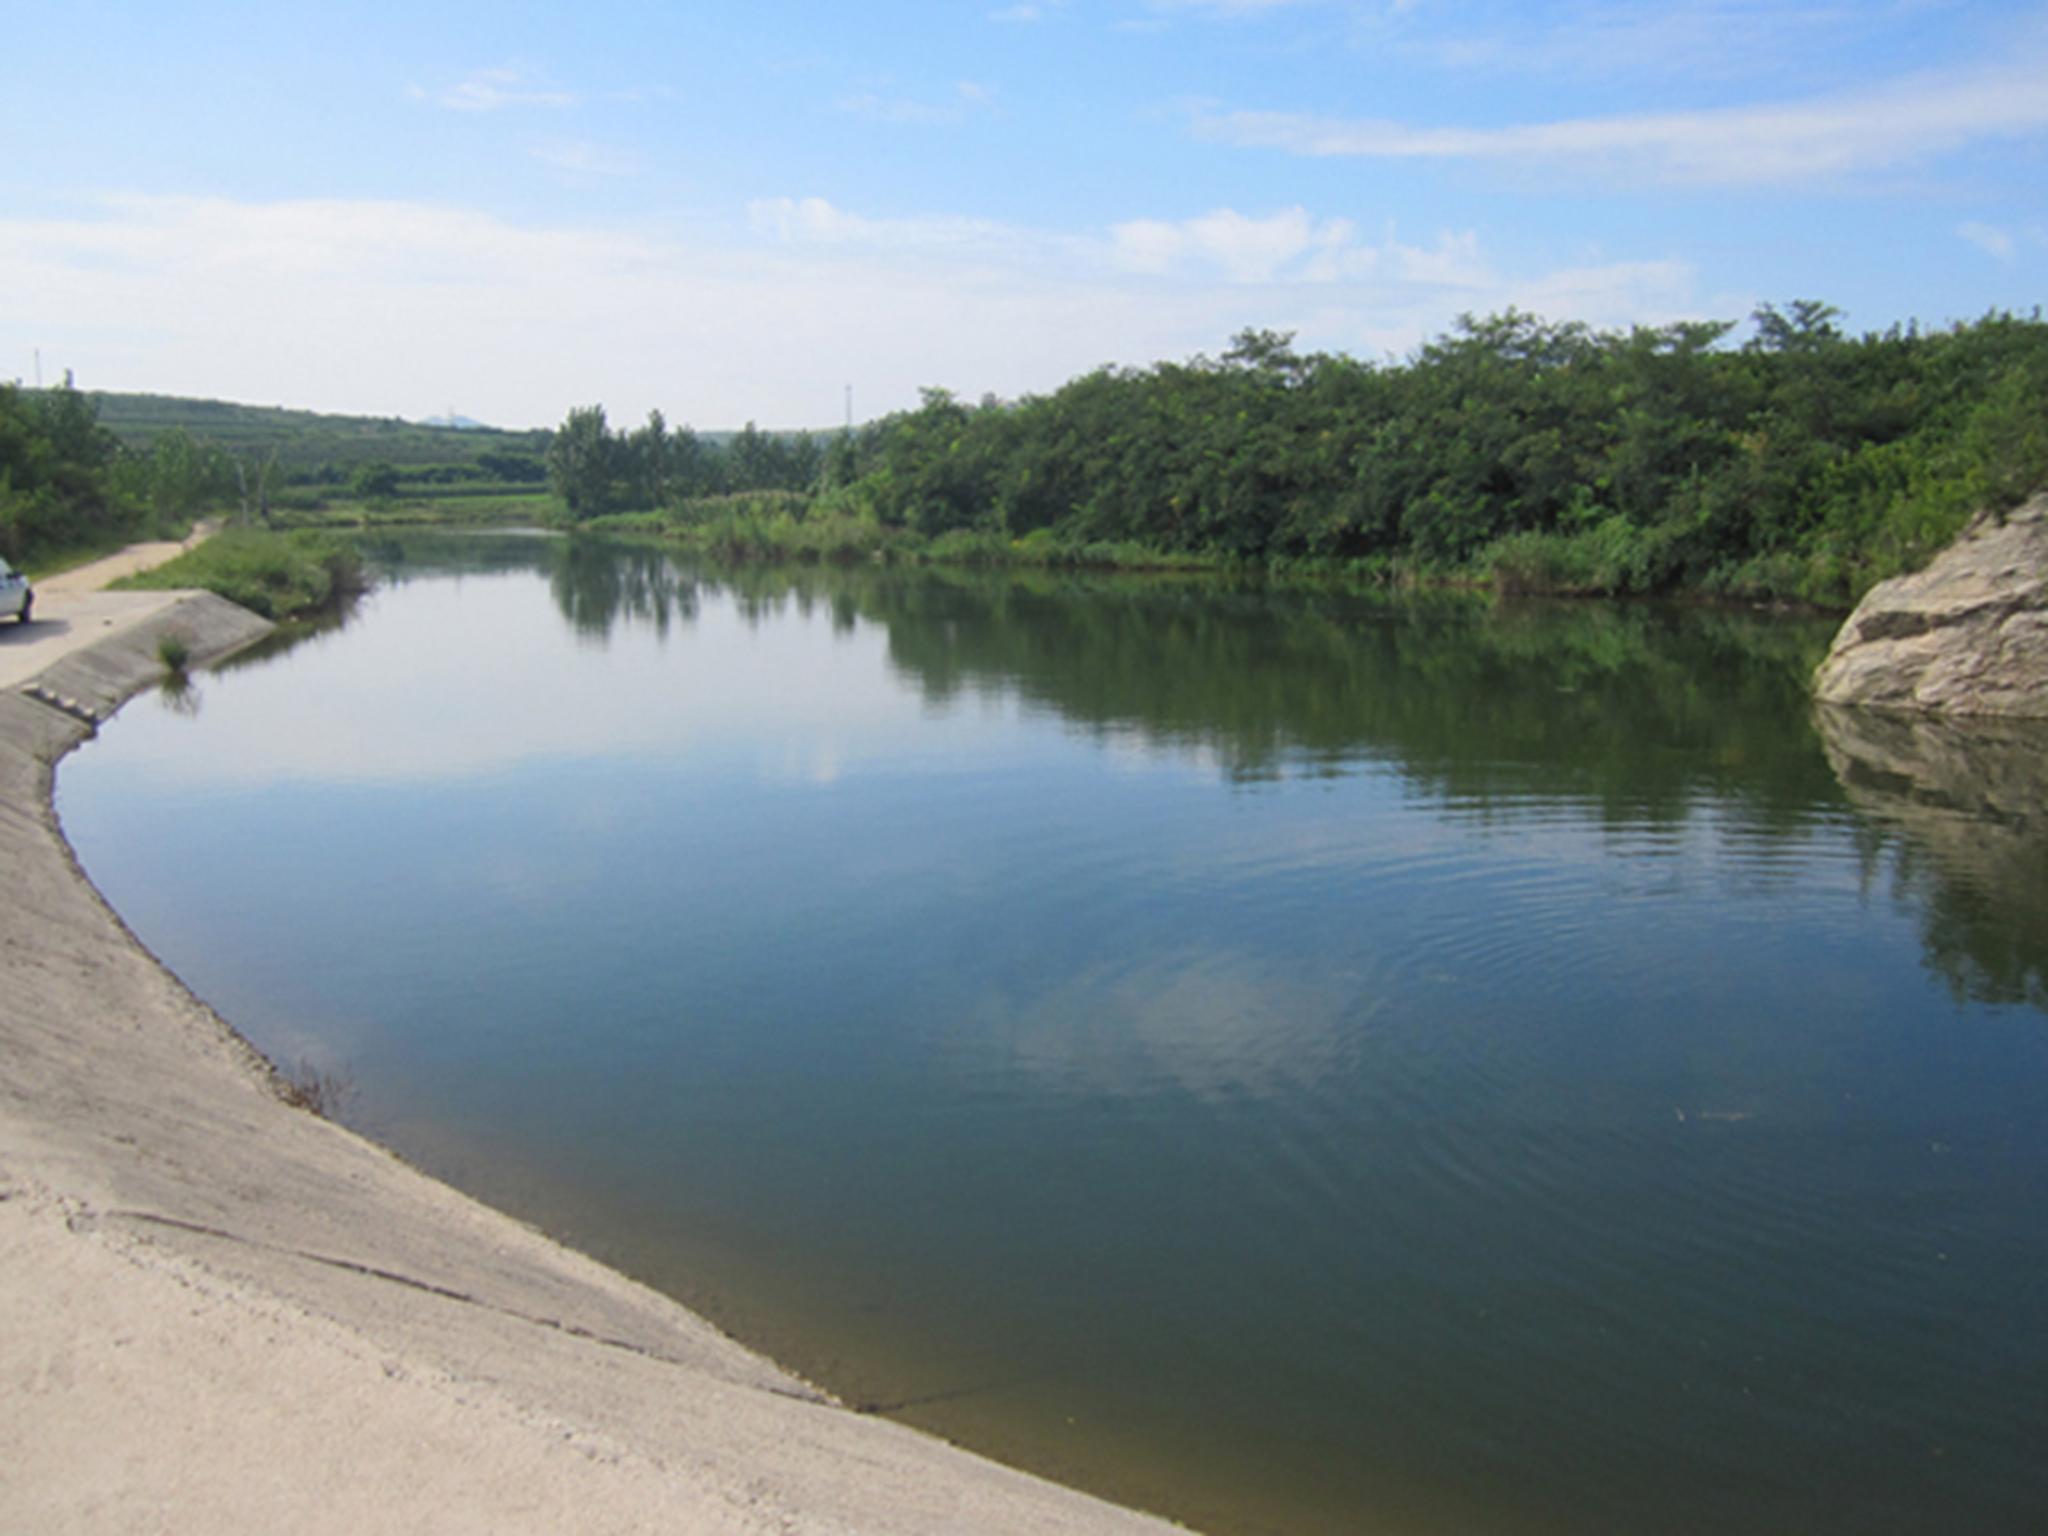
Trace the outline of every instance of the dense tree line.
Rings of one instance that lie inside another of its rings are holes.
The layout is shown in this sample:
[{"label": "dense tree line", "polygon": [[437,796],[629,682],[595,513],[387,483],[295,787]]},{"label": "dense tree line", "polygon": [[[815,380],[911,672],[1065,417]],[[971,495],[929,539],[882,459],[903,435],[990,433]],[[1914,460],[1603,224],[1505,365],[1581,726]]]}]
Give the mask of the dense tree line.
[{"label": "dense tree line", "polygon": [[145,442],[122,438],[101,423],[98,397],[75,390],[68,378],[57,390],[26,390],[16,384],[0,384],[0,556],[16,562],[93,549],[157,533],[181,533],[197,515],[223,510],[258,519],[275,510],[321,505],[331,493],[367,501],[499,490],[540,492],[548,472],[541,456],[515,449],[484,451],[471,462],[395,465],[382,461],[290,467],[276,442],[245,453],[197,437],[180,425],[157,431]]},{"label": "dense tree line", "polygon": [[0,384],[0,555],[16,563],[91,551],[134,538],[182,533],[198,515],[223,509],[252,515],[268,512],[286,484],[276,452],[242,455],[200,440],[180,426],[160,431],[144,446],[128,445],[100,422],[97,399],[75,389],[68,376],[60,389],[28,391],[15,384]]},{"label": "dense tree line", "polygon": [[806,492],[817,485],[828,458],[822,445],[808,433],[786,435],[763,432],[751,423],[724,443],[700,436],[687,426],[671,430],[658,409],[638,428],[617,432],[609,427],[602,405],[572,410],[555,433],[547,454],[548,480],[577,522],[621,512],[676,508],[717,496],[762,491]]},{"label": "dense tree line", "polygon": [[127,447],[100,422],[95,398],[74,389],[68,376],[62,388],[29,392],[14,384],[0,384],[0,556],[19,563],[70,551],[85,551],[160,532],[182,532],[198,514],[221,507],[257,513],[267,509],[282,480],[274,454],[251,460],[199,441],[180,427],[158,433],[147,447]]},{"label": "dense tree line", "polygon": [[1732,323],[1693,323],[1605,332],[1516,313],[1466,320],[1402,365],[1378,366],[1340,355],[1296,353],[1286,335],[1246,331],[1220,359],[1093,372],[1046,396],[969,406],[942,391],[867,430],[857,443],[853,481],[830,497],[836,508],[933,538],[968,531],[1018,544],[1130,542],[1269,565],[1317,561],[1390,574],[1468,574],[1543,590],[1643,592],[1680,588],[1841,602],[1884,576],[1925,561],[1979,508],[2006,506],[2048,483],[2048,323],[2002,315],[1936,332],[1905,327],[1852,339],[1822,303],[1760,309],[1751,340],[1731,346]]}]

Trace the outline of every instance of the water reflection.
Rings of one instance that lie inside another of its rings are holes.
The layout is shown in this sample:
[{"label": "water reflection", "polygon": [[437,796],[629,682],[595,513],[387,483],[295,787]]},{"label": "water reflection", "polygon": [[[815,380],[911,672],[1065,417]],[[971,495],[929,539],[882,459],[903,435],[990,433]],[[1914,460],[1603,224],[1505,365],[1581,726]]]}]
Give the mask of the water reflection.
[{"label": "water reflection", "polygon": [[[1971,791],[1831,730],[1846,789],[1809,720],[1804,676],[1829,626],[1647,608],[1413,600],[1179,581],[891,570],[685,570],[657,551],[496,537],[392,546],[358,623],[214,683],[198,722],[138,702],[65,770],[66,819],[92,872],[142,934],[261,1045],[353,1068],[365,1124],[423,1163],[656,1280],[830,1385],[972,1443],[1222,1530],[2017,1530],[2044,1505],[2032,1442],[2048,1408],[2048,1251],[2032,1197],[2048,1167],[2048,1043],[2031,1012],[1972,1000],[2041,997],[2025,936],[2027,837],[1972,871],[1974,820],[2025,820],[2027,748]],[[1919,964],[1914,926],[1970,980],[1954,997]],[[1918,822],[1939,795],[1966,831]]]},{"label": "water reflection", "polygon": [[1815,714],[1828,759],[1851,801],[1869,822],[1897,836],[1890,877],[1900,900],[1918,913],[1928,963],[1964,998],[2048,1008],[2048,721],[1942,718],[1820,706]]},{"label": "water reflection", "polygon": [[681,579],[671,561],[659,551],[642,547],[613,545],[572,537],[550,545],[550,591],[564,616],[579,636],[600,641],[608,639],[622,619],[649,629],[659,638],[667,638],[673,626],[690,622],[696,613],[697,585]]},{"label": "water reflection", "polygon": [[1361,759],[1390,759],[1429,793],[1483,813],[1486,804],[1563,795],[1590,797],[1617,823],[1682,820],[1702,794],[1734,795],[1770,824],[1832,797],[1825,764],[1782,724],[1803,706],[1809,674],[1833,631],[1830,622],[1637,606],[1513,603],[1458,593],[1396,598],[1150,577],[772,566],[713,572],[680,567],[656,550],[565,541],[544,555],[558,608],[579,634],[610,635],[622,621],[662,632],[693,617],[704,594],[727,595],[746,624],[826,610],[842,635],[864,622],[886,630],[890,660],[934,708],[1014,694],[1107,741],[1192,753],[1238,782],[1353,770]]},{"label": "water reflection", "polygon": [[943,578],[913,582],[872,580],[855,590],[865,615],[888,625],[891,659],[941,702],[966,691],[1014,689],[1084,728],[1110,735],[1135,732],[1153,744],[1200,745],[1234,779],[1257,780],[1285,771],[1344,771],[1362,755],[1391,758],[1427,792],[1457,802],[1565,794],[1590,797],[1614,820],[1679,819],[1700,791],[1731,791],[1762,809],[1808,806],[1825,780],[1811,752],[1787,752],[1780,722],[1797,703],[1826,634],[1821,626],[1649,608],[1578,604],[1502,605],[1470,596],[1387,599],[1365,595],[1216,589],[1138,581]]},{"label": "water reflection", "polygon": [[[713,572],[681,565],[658,548],[512,536],[385,543],[371,553],[386,570],[508,571],[542,565],[558,610],[580,636],[607,640],[624,625],[665,637],[711,597],[729,598],[746,626],[825,611],[842,637],[866,623],[886,632],[889,661],[935,709],[1016,695],[1120,752],[1181,754],[1242,785],[1389,765],[1452,820],[1483,826],[1539,823],[1562,807],[1595,806],[1617,849],[1668,856],[1677,830],[1713,802],[1758,879],[1798,875],[1798,863],[1773,864],[1774,843],[1832,812],[1836,779],[1868,821],[1866,879],[1888,878],[1921,915],[1928,962],[1967,997],[2048,1007],[2043,954],[2048,930],[2048,726],[1899,719],[1826,707],[1815,715],[1826,757],[1794,728],[1833,621],[1636,605],[1512,602],[1459,593],[1399,597],[1102,574],[751,566]],[[1028,1015],[1064,1016],[1043,998],[1019,1004]]]},{"label": "water reflection", "polygon": [[168,712],[186,718],[196,718],[201,711],[203,698],[201,691],[187,672],[180,670],[168,673],[158,685],[157,694],[159,701]]},{"label": "water reflection", "polygon": [[[579,637],[605,644],[630,631],[663,640],[697,621],[705,601],[726,601],[746,628],[824,613],[841,638],[865,626],[886,636],[887,659],[933,710],[1016,697],[1120,754],[1176,754],[1243,786],[1389,766],[1453,823],[1525,828],[1592,807],[1609,833],[1608,851],[1667,857],[1707,803],[1753,879],[1798,878],[1804,866],[1778,857],[1783,842],[1835,813],[1838,784],[1865,819],[1865,881],[1887,880],[1919,914],[1928,962],[1965,997],[2048,1007],[2048,828],[2048,726],[1915,720],[1827,708],[1814,715],[1825,755],[1795,725],[1833,621],[1637,605],[1504,603],[1466,593],[1403,597],[1101,574],[752,566],[712,571],[680,564],[660,548],[513,534],[391,536],[366,542],[365,553],[385,581],[543,570],[555,608]],[[255,661],[349,623],[349,611],[292,630],[238,661]],[[845,747],[806,747],[799,775],[823,782],[843,771]]]}]

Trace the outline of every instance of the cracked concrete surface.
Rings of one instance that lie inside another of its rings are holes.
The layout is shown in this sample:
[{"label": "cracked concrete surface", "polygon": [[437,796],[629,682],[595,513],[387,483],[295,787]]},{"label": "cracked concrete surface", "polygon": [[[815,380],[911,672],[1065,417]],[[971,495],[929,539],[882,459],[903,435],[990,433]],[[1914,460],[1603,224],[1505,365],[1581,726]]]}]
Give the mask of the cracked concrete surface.
[{"label": "cracked concrete surface", "polygon": [[[255,1531],[1161,1532],[1172,1526],[999,1466],[834,1402],[665,1298],[412,1170],[375,1145],[281,1101],[268,1066],[138,944],[78,870],[49,805],[52,765],[92,727],[16,689],[0,699],[0,1289],[0,1529],[47,1531]],[[40,683],[101,713],[157,678],[156,639],[175,627],[202,661],[249,643],[269,626],[218,598],[186,593],[39,671]]]}]

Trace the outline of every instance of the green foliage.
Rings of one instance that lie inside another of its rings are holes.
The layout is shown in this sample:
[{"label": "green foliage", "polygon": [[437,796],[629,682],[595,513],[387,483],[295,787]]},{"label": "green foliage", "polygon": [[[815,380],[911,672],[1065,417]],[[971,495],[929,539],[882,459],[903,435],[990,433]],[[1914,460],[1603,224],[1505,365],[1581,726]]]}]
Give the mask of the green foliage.
[{"label": "green foliage", "polygon": [[1832,307],[1806,300],[1758,310],[1749,342],[1730,348],[1731,322],[1694,322],[1605,333],[1518,313],[1465,319],[1401,366],[1374,367],[1343,356],[1297,353],[1286,335],[1248,330],[1219,359],[1090,373],[1047,396],[970,406],[941,390],[832,449],[833,496],[922,541],[930,558],[989,563],[1007,535],[1012,562],[1085,563],[1074,551],[1119,551],[1136,563],[1172,556],[1284,570],[1319,568],[1382,580],[1490,580],[1507,589],[1620,594],[1688,590],[1772,600],[1846,605],[1875,581],[1925,562],[1979,509],[2008,505],[2048,484],[2048,324],[1999,314],[1945,331],[1845,336]]},{"label": "green foliage", "polygon": [[139,523],[137,509],[116,494],[111,472],[119,454],[119,443],[97,423],[91,400],[72,388],[68,379],[63,389],[29,392],[11,384],[0,385],[0,557],[26,567],[55,549],[92,549],[122,539]]},{"label": "green foliage", "polygon": [[545,476],[540,460],[549,435],[545,432],[435,426],[388,418],[348,416],[169,396],[101,392],[93,395],[100,421],[129,451],[144,451],[162,434],[178,430],[199,444],[233,457],[261,459],[275,454],[288,476],[332,471],[331,483],[340,484],[362,463],[387,462],[403,468],[450,464],[477,466],[494,479],[538,484]]},{"label": "green foliage", "polygon": [[624,448],[610,433],[602,406],[573,409],[552,438],[546,458],[551,488],[564,500],[572,521],[600,517],[618,509],[623,499],[622,475]]},{"label": "green foliage", "polygon": [[184,674],[190,662],[190,646],[185,637],[174,631],[163,635],[158,641],[157,656],[170,674],[175,677]]},{"label": "green foliage", "polygon": [[[615,433],[599,406],[574,410],[550,439],[186,402],[150,417],[146,398],[0,388],[0,555],[24,564],[55,549],[96,549],[223,505],[263,519],[545,516],[536,483],[544,475],[574,524],[631,524],[703,551],[833,561],[913,559],[1054,566],[1198,564],[1332,572],[1383,582],[1490,581],[1505,589],[1624,594],[1683,590],[1773,601],[1846,605],[1876,581],[1924,563],[1981,510],[2007,507],[2048,483],[2048,323],[2001,314],[1944,330],[1845,335],[1829,305],[1803,300],[1758,309],[1748,341],[1731,346],[1732,322],[1693,322],[1607,333],[1512,312],[1462,321],[1398,366],[1296,351],[1287,334],[1246,330],[1218,358],[1093,372],[1044,397],[972,403],[929,389],[917,407],[828,441],[748,427],[722,440],[663,420]],[[329,504],[349,488],[375,510]]]},{"label": "green foliage", "polygon": [[387,499],[396,495],[400,485],[400,473],[396,467],[387,461],[376,461],[359,466],[351,477],[350,488],[356,495],[373,500]]},{"label": "green foliage", "polygon": [[352,547],[330,536],[308,531],[284,533],[244,528],[226,530],[166,564],[116,583],[122,588],[163,590],[189,588],[209,590],[270,619],[285,619],[315,612],[362,588],[361,561]]},{"label": "green foliage", "polygon": [[819,488],[827,469],[827,453],[809,433],[781,434],[762,432],[752,421],[723,444],[684,427],[672,431],[659,411],[651,412],[644,427],[620,434],[609,429],[602,406],[573,409],[553,437],[546,457],[550,483],[568,506],[571,521],[581,524],[626,513],[678,512],[683,522],[694,521],[687,509],[727,496],[755,493],[809,493]]}]

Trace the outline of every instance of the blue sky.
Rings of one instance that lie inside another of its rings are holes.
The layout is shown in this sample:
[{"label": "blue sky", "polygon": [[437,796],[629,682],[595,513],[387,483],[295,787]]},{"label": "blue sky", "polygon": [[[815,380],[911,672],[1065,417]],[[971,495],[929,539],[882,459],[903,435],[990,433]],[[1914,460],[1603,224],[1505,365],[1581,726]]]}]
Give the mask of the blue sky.
[{"label": "blue sky", "polygon": [[454,410],[502,425],[553,425],[570,406],[602,401],[618,421],[658,408],[701,427],[834,425],[850,385],[861,418],[913,404],[925,384],[975,397],[1043,391],[1090,367],[1220,352],[1243,326],[1295,330],[1304,345],[1396,360],[1465,313],[1520,308],[1603,326],[1744,315],[1760,301],[1814,296],[1841,306],[1856,329],[2034,308],[2048,291],[2048,4],[1685,0],[1663,5],[1362,0],[984,0],[980,3],[510,4],[140,6],[0,3],[0,378],[74,370],[80,384],[412,417]]}]

